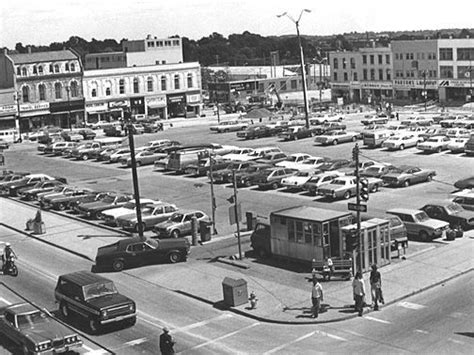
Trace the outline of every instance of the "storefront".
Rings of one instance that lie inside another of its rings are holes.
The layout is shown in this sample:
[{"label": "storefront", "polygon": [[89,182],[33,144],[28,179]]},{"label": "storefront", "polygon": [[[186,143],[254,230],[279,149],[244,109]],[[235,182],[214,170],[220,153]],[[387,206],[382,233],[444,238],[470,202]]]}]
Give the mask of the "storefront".
[{"label": "storefront", "polygon": [[49,102],[43,102],[32,104],[28,103],[20,104],[19,110],[20,122],[20,129],[21,133],[28,133],[32,130],[47,125],[56,125],[51,115]]},{"label": "storefront", "polygon": [[186,96],[186,117],[193,117],[200,116],[201,104],[201,93],[199,91],[192,93],[188,93]]},{"label": "storefront", "polygon": [[471,96],[474,94],[473,87],[473,82],[469,80],[461,80],[452,79],[448,80],[441,80],[439,83],[439,98],[440,102],[469,102],[474,101],[474,98]]},{"label": "storefront", "polygon": [[108,115],[108,106],[106,102],[101,102],[99,103],[86,103],[86,110],[87,118],[86,122],[89,123],[94,123],[103,120],[105,120],[107,115]]},{"label": "storefront", "polygon": [[337,102],[338,98],[343,100],[343,103],[349,103],[350,101],[350,83],[331,83],[331,89],[332,101]]},{"label": "storefront", "polygon": [[56,124],[54,125],[64,128],[77,127],[81,126],[84,122],[84,99],[77,100],[71,100],[68,102],[54,102],[50,103],[50,110],[53,120]]},{"label": "storefront", "polygon": [[396,99],[405,100],[409,100],[415,102],[422,102],[425,100],[438,100],[438,80],[410,79],[397,79],[393,81],[394,97]]},{"label": "storefront", "polygon": [[360,98],[361,102],[371,104],[379,104],[387,100],[392,99],[393,95],[393,86],[391,82],[369,81],[360,82]]},{"label": "storefront", "polygon": [[108,102],[108,120],[122,120],[124,116],[124,111],[126,111],[130,110],[130,101],[128,100],[118,100],[116,101],[112,101]]},{"label": "storefront", "polygon": [[146,113],[145,108],[145,98],[143,97],[132,97],[134,98],[130,98],[130,108],[132,116],[135,115],[140,114],[144,114]]},{"label": "storefront", "polygon": [[0,130],[9,129],[15,129],[16,127],[16,122],[15,122],[17,114],[17,105],[15,104],[6,104],[4,105],[0,105]]},{"label": "storefront", "polygon": [[179,94],[170,94],[166,96],[167,98],[167,106],[169,115],[171,118],[176,117],[186,117],[186,95],[185,93],[181,93]]},{"label": "storefront", "polygon": [[167,109],[166,111],[167,103],[166,96],[164,95],[159,95],[157,96],[146,97],[145,99],[146,105],[146,111],[147,116],[152,117],[164,119],[168,118],[167,117]]}]

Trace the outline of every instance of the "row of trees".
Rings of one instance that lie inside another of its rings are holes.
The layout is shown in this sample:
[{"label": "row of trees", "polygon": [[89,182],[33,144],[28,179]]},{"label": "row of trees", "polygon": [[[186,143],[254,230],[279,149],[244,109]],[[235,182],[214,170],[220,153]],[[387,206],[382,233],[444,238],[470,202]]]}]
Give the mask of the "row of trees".
[{"label": "row of trees", "polygon": [[[299,48],[295,36],[270,36],[266,37],[246,31],[241,34],[232,34],[227,38],[220,34],[215,32],[198,40],[193,40],[182,36],[184,61],[198,61],[202,66],[219,65],[230,65],[234,66],[251,65],[271,65],[270,52],[278,51],[281,65],[297,64],[299,60]],[[382,34],[370,33],[347,33],[342,35],[324,36],[302,36],[302,43],[306,57],[308,61],[319,56],[325,56],[326,52],[336,50],[352,50],[356,48],[371,45],[372,40],[386,46],[392,39],[405,39],[442,38],[450,36],[461,38],[473,37],[474,29],[447,30],[407,32],[391,32]],[[88,53],[94,53],[112,51],[121,51],[123,38],[119,43],[113,39],[98,40],[94,38],[90,41],[73,35],[65,42],[55,42],[47,46],[29,46],[33,52],[37,51],[60,50],[64,48],[71,48],[75,50],[82,56]],[[15,50],[19,53],[26,53],[28,48],[21,43],[16,43]]]}]

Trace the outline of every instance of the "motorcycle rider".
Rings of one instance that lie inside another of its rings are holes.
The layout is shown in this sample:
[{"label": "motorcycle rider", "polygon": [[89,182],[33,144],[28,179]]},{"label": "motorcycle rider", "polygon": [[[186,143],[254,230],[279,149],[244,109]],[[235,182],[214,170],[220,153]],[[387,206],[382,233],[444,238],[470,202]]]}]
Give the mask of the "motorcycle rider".
[{"label": "motorcycle rider", "polygon": [[10,243],[7,242],[5,245],[4,251],[2,257],[4,264],[4,269],[6,266],[6,268],[10,267],[10,266],[13,261],[13,259],[17,259],[17,257],[12,248]]}]

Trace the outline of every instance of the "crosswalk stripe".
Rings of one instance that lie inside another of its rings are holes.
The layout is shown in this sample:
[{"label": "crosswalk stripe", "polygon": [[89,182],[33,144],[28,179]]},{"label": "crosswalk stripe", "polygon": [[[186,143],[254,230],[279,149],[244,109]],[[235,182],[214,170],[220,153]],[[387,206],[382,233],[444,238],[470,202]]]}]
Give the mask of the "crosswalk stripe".
[{"label": "crosswalk stripe", "polygon": [[427,334],[429,334],[429,332],[424,330],[418,329],[413,330],[418,333]]},{"label": "crosswalk stripe", "polygon": [[283,344],[264,353],[264,355],[267,355],[272,354],[285,348],[289,346],[307,338],[310,337],[316,333],[316,331],[313,331],[294,340],[290,342]]},{"label": "crosswalk stripe", "polygon": [[397,305],[401,307],[408,308],[406,309],[419,310],[425,308],[426,308],[426,306],[409,302],[403,301],[405,302],[399,302]]},{"label": "crosswalk stripe", "polygon": [[174,333],[178,332],[182,332],[206,325],[212,322],[217,321],[222,319],[226,319],[232,317],[232,315],[228,314],[223,314],[216,317],[210,319],[195,323],[179,328],[173,329]]},{"label": "crosswalk stripe", "polygon": [[256,322],[240,329],[222,336],[205,342],[198,345],[190,349],[187,349],[191,351],[208,345],[218,342],[221,340],[225,339],[241,332],[254,327],[260,324],[259,322]]},{"label": "crosswalk stripe", "polygon": [[391,322],[384,320],[383,320],[369,316],[365,316],[362,318],[366,318],[365,319],[374,321],[379,322],[385,324],[391,324]]}]

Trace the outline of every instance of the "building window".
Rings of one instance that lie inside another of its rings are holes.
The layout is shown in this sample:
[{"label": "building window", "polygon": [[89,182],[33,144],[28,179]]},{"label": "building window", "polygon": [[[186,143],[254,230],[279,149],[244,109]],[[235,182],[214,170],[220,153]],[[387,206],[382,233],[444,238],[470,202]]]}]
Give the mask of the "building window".
[{"label": "building window", "polygon": [[472,72],[470,71],[472,71],[471,67],[467,66],[457,66],[457,78],[460,79],[469,79]]},{"label": "building window", "polygon": [[379,69],[379,80],[383,80],[383,69]]},{"label": "building window", "polygon": [[375,77],[375,69],[370,69],[370,80],[374,81],[376,80]]},{"label": "building window", "polygon": [[17,67],[17,76],[21,76],[21,68],[19,67]]},{"label": "building window", "polygon": [[390,55],[388,54],[385,55],[386,60],[386,64],[390,64],[391,60],[390,62]]},{"label": "building window", "polygon": [[38,73],[37,70],[37,66],[35,66],[37,65],[33,66],[33,74],[37,74]]},{"label": "building window", "polygon": [[60,72],[59,67],[59,65],[57,64],[55,65],[54,66],[54,71],[55,73],[59,73]]},{"label": "building window", "polygon": [[333,73],[334,79],[334,81],[338,81],[338,77],[337,72],[335,72]]},{"label": "building window", "polygon": [[348,73],[346,72],[342,73],[344,74],[343,77],[344,75],[344,80],[345,82],[348,81]]},{"label": "building window", "polygon": [[472,48],[457,48],[457,60],[460,61],[473,61],[474,59],[474,47]]},{"label": "building window", "polygon": [[451,66],[440,66],[440,78],[453,78],[453,67]]},{"label": "building window", "polygon": [[69,71],[69,63],[65,63],[65,71]]},{"label": "building window", "polygon": [[91,97],[97,97],[97,91],[94,87],[91,92]]},{"label": "building window", "polygon": [[119,82],[119,92],[120,94],[124,94],[125,92],[125,86],[124,79],[120,79]]},{"label": "building window", "polygon": [[351,69],[355,69],[356,68],[355,59],[356,58],[351,57],[350,60],[350,67]]},{"label": "building window", "polygon": [[25,102],[29,102],[29,87],[27,86],[23,86],[22,89],[22,102],[27,103]]},{"label": "building window", "polygon": [[38,71],[39,75],[43,75],[43,67],[41,65],[38,67]]},{"label": "building window", "polygon": [[342,69],[346,69],[346,58],[342,58]]},{"label": "building window", "polygon": [[49,72],[52,73],[54,72],[54,68],[53,64],[50,64],[49,67]]},{"label": "building window", "polygon": [[57,99],[61,99],[62,97],[62,87],[61,83],[55,83],[55,87],[54,85],[55,91],[55,98]]},{"label": "building window", "polygon": [[22,69],[22,76],[27,76],[27,69],[28,68],[24,67]]},{"label": "building window", "polygon": [[286,81],[280,81],[280,90],[285,91],[287,90]]},{"label": "building window", "polygon": [[39,100],[42,101],[46,100],[46,95],[45,86],[44,84],[40,84],[38,87],[39,95]]},{"label": "building window", "polygon": [[175,90],[180,89],[180,83],[179,76],[177,73],[174,77],[174,88],[177,89]]},{"label": "building window", "polygon": [[453,49],[451,48],[440,48],[439,51],[439,59],[440,61],[444,61],[453,60]]},{"label": "building window", "polygon": [[135,93],[139,93],[139,83],[138,78],[134,78],[133,83],[133,92]]},{"label": "building window", "polygon": [[147,91],[149,92],[153,92],[153,79],[152,77],[148,77],[147,80]]},{"label": "building window", "polygon": [[76,81],[72,81],[70,85],[71,98],[72,97],[77,97],[78,95],[78,85]]},{"label": "building window", "polygon": [[107,87],[105,91],[105,95],[108,96],[112,95],[111,94],[111,88],[109,87]]},{"label": "building window", "polygon": [[364,81],[368,80],[368,73],[367,69],[363,69],[363,80],[366,80]]},{"label": "building window", "polygon": [[297,89],[297,80],[291,80],[290,85],[291,85],[291,89]]},{"label": "building window", "polygon": [[338,69],[338,60],[339,59],[335,58],[333,60],[333,65],[334,69]]},{"label": "building window", "polygon": [[379,54],[378,57],[378,64],[382,65],[383,63],[383,55]]},{"label": "building window", "polygon": [[75,72],[75,65],[76,64],[72,63],[70,65],[70,70],[71,72]]},{"label": "building window", "polygon": [[166,91],[167,89],[167,85],[166,78],[167,77],[163,76],[161,78],[161,89],[162,91]]},{"label": "building window", "polygon": [[365,66],[367,63],[367,55],[362,55],[362,62]]},{"label": "building window", "polygon": [[358,77],[357,72],[353,72],[353,79],[354,81],[358,81]]},{"label": "building window", "polygon": [[375,59],[374,55],[370,55],[370,64],[373,65],[375,64]]},{"label": "building window", "polygon": [[386,80],[389,81],[391,80],[391,69],[386,69]]},{"label": "building window", "polygon": [[192,88],[193,86],[193,76],[190,72],[187,76],[187,86],[188,88]]}]

